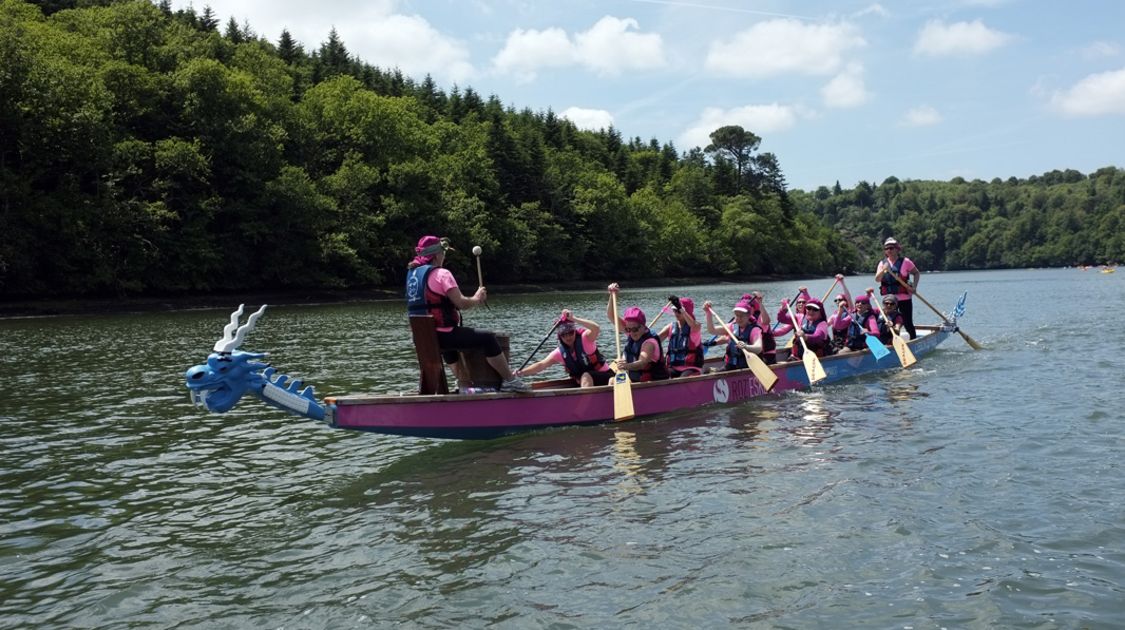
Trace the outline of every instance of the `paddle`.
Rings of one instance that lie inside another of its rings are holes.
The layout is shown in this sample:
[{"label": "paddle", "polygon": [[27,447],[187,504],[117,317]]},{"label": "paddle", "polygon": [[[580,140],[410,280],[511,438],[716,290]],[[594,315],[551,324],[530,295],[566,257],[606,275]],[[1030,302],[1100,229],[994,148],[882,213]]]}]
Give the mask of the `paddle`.
[{"label": "paddle", "polygon": [[655,330],[655,326],[656,322],[660,319],[664,312],[668,310],[671,305],[672,307],[672,302],[668,301],[658,312],[657,316],[653,320],[648,326],[651,330]]},{"label": "paddle", "polygon": [[627,371],[617,369],[617,365],[622,359],[620,336],[620,321],[617,310],[616,293],[611,291],[610,296],[613,319],[614,323],[617,358],[612,367],[615,372],[613,384],[614,404],[614,421],[623,421],[634,417],[634,410],[630,379]]},{"label": "paddle", "polygon": [[786,307],[795,326],[794,335],[799,338],[804,349],[802,359],[808,378],[810,385],[826,378],[826,374],[817,356],[809,348],[804,338],[803,334],[797,334],[801,329],[796,326],[797,319],[790,305],[786,303]]},{"label": "paddle", "polygon": [[521,370],[528,365],[537,352],[541,349],[544,344],[562,322],[562,320],[558,318],[544,338],[539,343],[522,365],[517,370],[517,371]]},{"label": "paddle", "polygon": [[[901,285],[918,298],[932,310],[946,323],[951,323],[942,312],[937,309],[924,298],[916,289],[912,289],[903,279],[892,271],[886,271]],[[956,331],[966,342],[973,350],[982,350],[983,346],[976,341],[963,331],[957,326]]]},{"label": "paddle", "polygon": [[905,368],[916,363],[916,359],[906,343],[898,333],[894,332],[893,323],[887,317],[881,306],[879,300],[874,300],[877,309],[885,322],[892,332],[892,344],[903,368]]},{"label": "paddle", "polygon": [[[767,391],[771,391],[778,379],[778,378],[771,368],[757,355],[745,349],[742,349],[749,367]],[[707,309],[724,330],[728,336],[729,340],[737,342],[738,341],[732,331],[723,320],[716,315],[708,305]]]},{"label": "paddle", "polygon": [[[881,342],[876,335],[872,334],[861,322],[860,327],[864,335],[866,345],[872,353],[877,361],[891,353]],[[859,315],[857,306],[853,306],[852,317],[858,317]],[[847,288],[845,283],[841,279],[840,283],[842,288],[849,294],[851,293]],[[868,304],[872,296],[868,295]]]},{"label": "paddle", "polygon": [[[478,274],[478,285],[479,287],[483,286],[483,276],[482,274],[480,257],[482,253],[482,249],[479,245],[472,248],[472,252],[476,260],[476,266]],[[485,301],[485,305],[488,310],[491,310],[489,304]]]}]

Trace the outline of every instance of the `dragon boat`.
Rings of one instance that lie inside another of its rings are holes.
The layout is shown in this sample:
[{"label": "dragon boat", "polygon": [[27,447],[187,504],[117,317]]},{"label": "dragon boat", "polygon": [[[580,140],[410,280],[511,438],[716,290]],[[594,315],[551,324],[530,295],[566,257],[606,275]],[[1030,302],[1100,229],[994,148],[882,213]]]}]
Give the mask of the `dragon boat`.
[{"label": "dragon boat", "polygon": [[[231,316],[231,320],[205,363],[188,368],[184,377],[192,402],[218,414],[228,411],[248,392],[270,405],[299,416],[320,421],[337,428],[405,436],[452,439],[489,439],[515,433],[549,428],[614,422],[614,384],[580,389],[569,379],[535,382],[530,393],[487,392],[470,394],[346,395],[318,398],[313,387],[284,375],[262,360],[267,354],[237,349],[265,311],[265,304],[241,325],[242,305]],[[631,384],[635,419],[652,418],[675,411],[710,405],[733,405],[764,395],[772,395],[811,387],[809,372],[799,359],[769,366],[777,378],[768,391],[751,369],[712,371],[698,376]],[[815,386],[886,370],[903,369],[897,352],[880,352],[877,358],[873,348],[839,353],[819,359],[823,371]],[[918,325],[916,339],[895,344],[907,347],[915,358],[930,354],[954,332],[962,334],[956,320],[964,311],[964,294],[954,311],[938,325]],[[721,368],[721,359],[709,359],[707,365]]]}]

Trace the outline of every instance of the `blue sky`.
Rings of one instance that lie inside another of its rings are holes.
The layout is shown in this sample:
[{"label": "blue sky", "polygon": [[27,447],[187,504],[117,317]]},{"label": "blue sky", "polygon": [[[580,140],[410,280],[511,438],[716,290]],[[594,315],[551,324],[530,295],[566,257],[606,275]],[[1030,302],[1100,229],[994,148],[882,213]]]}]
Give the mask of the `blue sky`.
[{"label": "blue sky", "polygon": [[197,11],[209,4],[224,24],[230,16],[274,42],[284,27],[309,50],[317,48],[334,26],[351,53],[374,65],[397,68],[419,80],[428,73],[447,91],[455,84],[498,96],[507,105],[555,111],[587,129],[613,124],[624,137],[672,141],[680,151],[707,144],[707,134],[719,125],[738,124],[762,137],[761,151],[775,152],[791,187],[809,189],[837,182],[848,188],[863,180],[878,184],[891,175],[904,179],[1023,177],[1069,167],[1088,173],[1103,166],[1125,167],[1125,3],[1114,0],[913,0],[873,2],[692,0],[320,0],[196,0]]}]

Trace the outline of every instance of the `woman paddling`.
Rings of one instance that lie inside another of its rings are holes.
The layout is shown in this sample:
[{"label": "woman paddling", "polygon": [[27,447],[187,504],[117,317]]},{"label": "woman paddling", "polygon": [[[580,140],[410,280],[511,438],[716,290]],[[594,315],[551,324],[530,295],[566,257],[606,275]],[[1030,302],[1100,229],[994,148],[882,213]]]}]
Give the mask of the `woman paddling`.
[{"label": "woman paddling", "polygon": [[704,363],[704,349],[702,344],[701,325],[694,317],[694,302],[688,297],[672,296],[668,298],[671,309],[675,317],[675,321],[665,326],[658,334],[658,338],[669,340],[666,354],[669,373],[671,378],[675,378],[700,374]]},{"label": "woman paddling", "polygon": [[556,363],[563,365],[571,379],[581,387],[599,386],[608,384],[612,373],[606,360],[597,347],[596,341],[600,333],[600,328],[595,322],[574,316],[565,308],[560,317],[560,322],[556,329],[559,346],[545,358],[516,372],[517,376],[529,376],[537,374]]},{"label": "woman paddling", "polygon": [[[617,362],[617,369],[627,371],[632,382],[644,382],[667,379],[669,375],[659,338],[647,327],[647,320],[643,311],[637,306],[628,307],[619,319],[613,308],[613,299],[607,303],[607,317],[611,323],[615,322],[626,334],[627,339],[624,348],[624,357]],[[619,286],[616,282],[607,287],[611,295],[619,292]]]},{"label": "woman paddling", "polygon": [[748,301],[739,301],[732,309],[734,320],[730,327],[734,336],[733,340],[720,326],[715,324],[712,314],[711,304],[708,300],[705,304],[705,310],[707,314],[707,325],[709,332],[717,335],[717,341],[727,343],[723,371],[749,368],[744,351],[759,355],[763,353],[762,328],[750,317],[753,307]]},{"label": "woman paddling", "polygon": [[811,299],[806,303],[804,317],[798,316],[800,323],[794,330],[795,335],[804,338],[805,344],[793,343],[792,356],[796,359],[800,359],[804,350],[804,344],[819,357],[826,356],[829,346],[829,335],[828,326],[823,314],[823,309],[818,299]]}]

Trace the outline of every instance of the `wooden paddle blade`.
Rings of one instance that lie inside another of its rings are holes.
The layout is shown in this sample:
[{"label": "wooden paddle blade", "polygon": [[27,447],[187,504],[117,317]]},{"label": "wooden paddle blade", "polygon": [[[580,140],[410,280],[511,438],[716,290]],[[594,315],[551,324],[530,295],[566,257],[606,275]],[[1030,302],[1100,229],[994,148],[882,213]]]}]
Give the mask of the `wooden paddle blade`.
[{"label": "wooden paddle blade", "polygon": [[977,350],[982,350],[985,348],[967,334],[958,328],[957,331],[960,335],[972,349]]},{"label": "wooden paddle blade", "polygon": [[765,388],[767,392],[771,390],[779,379],[770,367],[757,355],[748,351],[744,351],[748,365],[756,377]]},{"label": "wooden paddle blade", "polygon": [[916,359],[906,342],[900,335],[896,334],[893,337],[892,344],[903,368],[906,368],[916,363]]},{"label": "wooden paddle blade", "polygon": [[877,360],[880,360],[892,352],[884,346],[875,335],[865,335],[867,345]]},{"label": "wooden paddle blade", "polygon": [[826,378],[826,374],[817,356],[806,348],[803,354],[803,361],[810,385]]},{"label": "wooden paddle blade", "polygon": [[618,422],[628,420],[634,417],[634,410],[633,399],[631,391],[631,384],[628,373],[624,371],[620,371],[615,374],[613,383],[614,405],[614,420]]}]

